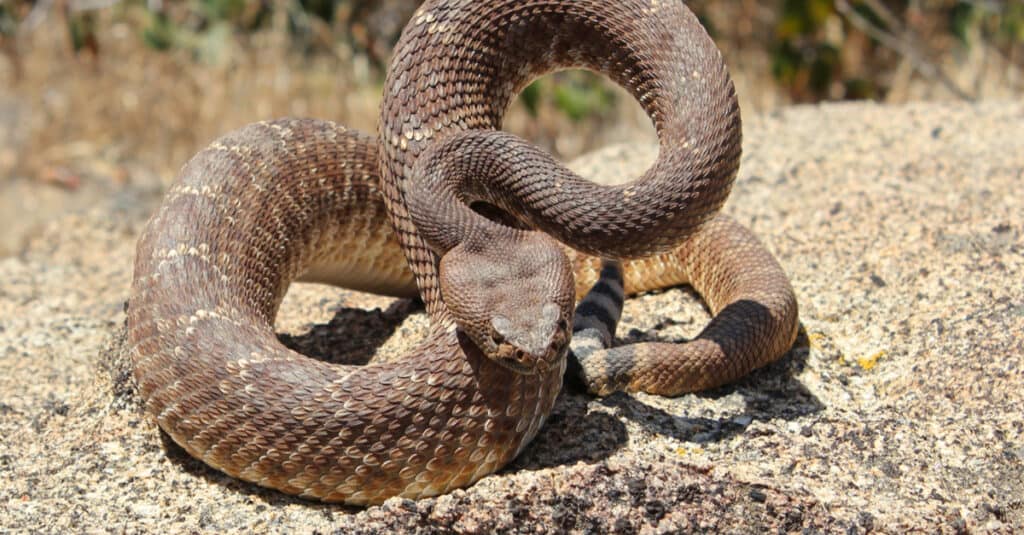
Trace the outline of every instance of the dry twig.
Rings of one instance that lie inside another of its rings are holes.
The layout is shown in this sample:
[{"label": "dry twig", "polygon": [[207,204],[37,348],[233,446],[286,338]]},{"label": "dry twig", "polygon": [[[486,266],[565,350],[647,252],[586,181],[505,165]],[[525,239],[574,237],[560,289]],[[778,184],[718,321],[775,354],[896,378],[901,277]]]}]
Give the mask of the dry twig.
[{"label": "dry twig", "polygon": [[939,82],[958,97],[967,101],[973,101],[977,99],[958,86],[956,82],[938,65],[927,60],[914,43],[909,29],[903,28],[895,16],[876,0],[864,0],[865,3],[891,26],[900,31],[900,36],[876,25],[852,8],[847,0],[835,0],[835,7],[850,23],[883,45],[906,57],[920,74],[926,77]]}]

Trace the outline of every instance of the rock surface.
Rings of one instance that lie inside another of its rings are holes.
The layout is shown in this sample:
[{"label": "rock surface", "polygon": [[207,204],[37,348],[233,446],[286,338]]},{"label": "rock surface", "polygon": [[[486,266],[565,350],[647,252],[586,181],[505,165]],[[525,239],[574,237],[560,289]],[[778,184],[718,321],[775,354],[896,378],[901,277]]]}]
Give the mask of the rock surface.
[{"label": "rock surface", "polygon": [[[136,235],[153,201],[128,208],[122,199],[49,225],[19,256],[0,259],[0,506],[0,529],[31,532],[112,531],[493,532],[843,532],[1011,532],[1024,530],[1024,194],[1024,102],[987,102],[979,104],[919,104],[900,107],[854,104],[794,108],[746,120],[742,171],[726,210],[754,228],[790,273],[801,304],[802,335],[787,357],[732,386],[675,399],[618,394],[602,399],[566,391],[539,437],[510,467],[468,489],[417,502],[397,500],[363,510],[305,502],[226,477],[205,467],[165,440],[138,408],[118,345]],[[397,355],[422,334],[426,319],[417,305],[312,285],[294,286],[277,321],[285,341],[304,351]],[[698,333],[707,316],[692,293],[676,288],[629,301],[619,341],[648,339],[681,340]],[[605,176],[631,176],[654,155],[650,149],[617,147],[602,152],[580,167]]]}]

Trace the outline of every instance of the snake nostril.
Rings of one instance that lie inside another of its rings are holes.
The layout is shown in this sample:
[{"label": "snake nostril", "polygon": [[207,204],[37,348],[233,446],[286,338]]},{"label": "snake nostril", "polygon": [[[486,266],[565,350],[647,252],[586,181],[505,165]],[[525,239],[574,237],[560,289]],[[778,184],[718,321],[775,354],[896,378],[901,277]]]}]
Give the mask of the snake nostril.
[{"label": "snake nostril", "polygon": [[515,353],[516,360],[521,364],[526,365],[530,364],[534,360],[531,354],[524,351],[520,350]]}]

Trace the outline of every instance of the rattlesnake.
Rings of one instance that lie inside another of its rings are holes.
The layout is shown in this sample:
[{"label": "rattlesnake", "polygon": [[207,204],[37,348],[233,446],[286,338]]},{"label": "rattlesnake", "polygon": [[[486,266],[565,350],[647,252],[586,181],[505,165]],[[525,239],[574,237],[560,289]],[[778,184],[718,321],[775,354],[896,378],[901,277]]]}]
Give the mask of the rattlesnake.
[{"label": "rattlesnake", "polygon": [[[796,304],[788,280],[776,261],[743,226],[715,213],[726,199],[740,161],[740,118],[733,88],[720,54],[690,11],[675,0],[428,0],[414,15],[397,46],[386,80],[377,139],[323,120],[289,119],[253,124],[223,137],[190,160],[139,238],[128,316],[130,354],[142,396],[161,428],[195,457],[233,476],[304,497],[358,504],[378,503],[391,496],[423,497],[468,485],[512,460],[538,432],[561,389],[575,296],[594,283],[600,257],[637,259],[623,262],[627,293],[689,281],[702,293],[716,319],[690,344],[647,344],[607,350],[581,345],[578,375],[597,393],[623,387],[673,395],[730,381],[784,354],[796,334]],[[506,106],[524,85],[539,75],[566,66],[601,71],[629,90],[647,111],[660,137],[660,157],[642,178],[621,187],[597,186],[578,178],[537,148],[498,129]],[[272,325],[286,287],[297,277],[381,293],[422,296],[432,321],[429,337],[399,362],[355,367],[334,365],[306,358],[281,346]],[[609,275],[576,321],[580,329],[605,306],[606,323],[614,323],[616,281]]]}]

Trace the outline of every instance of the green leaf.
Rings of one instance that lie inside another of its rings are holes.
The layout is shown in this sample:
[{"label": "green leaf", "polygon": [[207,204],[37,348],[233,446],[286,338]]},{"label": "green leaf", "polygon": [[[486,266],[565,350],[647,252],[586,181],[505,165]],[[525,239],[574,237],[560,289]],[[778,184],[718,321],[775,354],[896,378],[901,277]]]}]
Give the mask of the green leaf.
[{"label": "green leaf", "polygon": [[542,90],[540,80],[536,80],[530,84],[520,93],[519,98],[525,107],[530,116],[536,118],[538,113],[538,109]]},{"label": "green leaf", "polygon": [[170,22],[161,14],[156,14],[151,17],[150,24],[142,30],[143,41],[152,49],[163,51],[169,50],[176,42],[176,30]]},{"label": "green leaf", "polygon": [[970,26],[974,19],[975,7],[973,3],[961,1],[956,4],[950,12],[949,17],[950,29],[955,36],[965,45],[969,45],[968,35]]}]

